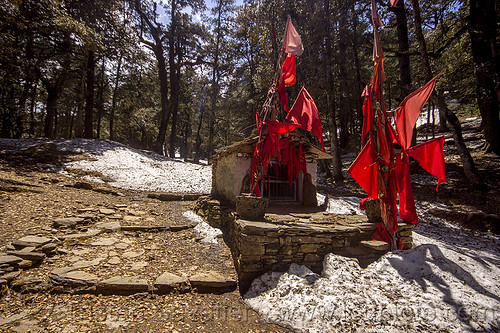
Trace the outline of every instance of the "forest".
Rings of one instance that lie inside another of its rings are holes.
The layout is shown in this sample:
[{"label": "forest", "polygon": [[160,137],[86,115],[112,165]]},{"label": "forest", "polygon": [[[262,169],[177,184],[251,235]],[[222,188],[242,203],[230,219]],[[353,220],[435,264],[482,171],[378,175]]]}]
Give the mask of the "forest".
[{"label": "forest", "polygon": [[[171,157],[178,156],[192,160],[209,159],[217,149],[249,136],[255,128],[255,112],[261,108],[273,79],[288,14],[302,39],[305,51],[297,60],[297,84],[289,89],[289,96],[296,96],[302,86],[306,86],[317,105],[322,119],[326,150],[335,157],[328,170],[335,181],[342,180],[341,153],[358,151],[362,121],[362,92],[372,73],[373,30],[371,24],[371,2],[366,0],[318,0],[302,1],[280,0],[181,0],[0,0],[0,138],[91,138],[117,141],[136,148],[151,150]],[[396,108],[405,97],[437,74],[442,73],[427,109],[439,108],[439,126],[432,126],[432,135],[447,128],[451,130],[468,179],[474,186],[480,182],[475,166],[461,135],[460,116],[480,115],[485,142],[484,150],[500,154],[499,81],[498,37],[500,8],[495,1],[459,0],[399,0],[395,7],[387,0],[376,0],[384,26],[380,33],[385,57],[385,98],[388,110]]]}]

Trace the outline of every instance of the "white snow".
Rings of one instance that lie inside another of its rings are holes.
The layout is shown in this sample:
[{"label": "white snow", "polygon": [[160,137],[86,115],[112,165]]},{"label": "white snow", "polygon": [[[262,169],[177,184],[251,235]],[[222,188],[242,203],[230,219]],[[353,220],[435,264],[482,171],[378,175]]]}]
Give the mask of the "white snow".
[{"label": "white snow", "polygon": [[[467,231],[433,216],[430,212],[439,205],[428,202],[417,202],[420,223],[414,233],[414,249],[388,253],[365,269],[360,268],[354,260],[331,254],[325,258],[322,276],[309,271],[305,266],[291,265],[287,273],[270,272],[256,279],[244,298],[246,303],[261,314],[265,319],[296,330],[312,332],[425,332],[500,331],[500,236]],[[66,167],[95,171],[114,180],[110,185],[122,188],[154,191],[210,193],[211,184],[211,166],[197,165],[171,159],[152,153],[128,148],[113,142],[75,139],[54,141],[61,150],[89,153],[91,160],[67,163]],[[339,198],[329,197],[327,206],[330,213],[363,214],[358,207],[358,198]],[[221,234],[220,230],[212,228],[193,212],[184,212],[185,217],[198,223],[196,229],[202,236],[204,242],[216,243]],[[9,148],[30,146],[39,142],[33,140],[22,143],[8,141]],[[318,195],[319,204],[326,199],[323,195]]]},{"label": "white snow", "polygon": [[[114,142],[81,139],[54,141],[60,150],[79,152],[87,152],[92,160],[84,160],[66,163],[64,167],[89,171],[95,171],[101,173],[104,177],[112,179],[108,184],[119,188],[165,192],[188,193],[196,193],[209,194],[211,187],[211,167],[206,165],[199,165],[168,158],[155,153],[130,148]],[[95,177],[88,180],[95,181]]]},{"label": "white snow", "polygon": [[184,217],[193,222],[197,223],[194,230],[200,234],[203,238],[200,242],[211,244],[218,244],[217,238],[222,237],[222,230],[212,227],[207,223],[198,215],[191,211],[187,211],[183,213]]},{"label": "white snow", "polygon": [[484,330],[497,331],[500,327],[500,237],[466,231],[430,215],[428,209],[436,206],[430,203],[423,203],[419,207],[419,216],[422,221],[414,233],[414,249],[388,253],[365,269],[360,268],[355,260],[331,254],[325,258],[322,276],[309,271],[305,266],[291,265],[287,273],[268,273],[255,280],[245,297],[245,302],[268,320],[290,328],[311,332],[351,331],[358,332],[428,332],[432,331],[455,332]]}]

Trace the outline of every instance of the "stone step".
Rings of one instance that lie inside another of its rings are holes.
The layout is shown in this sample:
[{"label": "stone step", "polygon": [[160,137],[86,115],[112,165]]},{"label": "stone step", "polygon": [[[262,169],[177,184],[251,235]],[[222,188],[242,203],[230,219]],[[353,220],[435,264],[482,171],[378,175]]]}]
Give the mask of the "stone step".
[{"label": "stone step", "polygon": [[362,241],[360,242],[363,246],[374,250],[377,251],[385,252],[390,250],[390,246],[388,243],[381,241],[371,240],[369,241]]}]

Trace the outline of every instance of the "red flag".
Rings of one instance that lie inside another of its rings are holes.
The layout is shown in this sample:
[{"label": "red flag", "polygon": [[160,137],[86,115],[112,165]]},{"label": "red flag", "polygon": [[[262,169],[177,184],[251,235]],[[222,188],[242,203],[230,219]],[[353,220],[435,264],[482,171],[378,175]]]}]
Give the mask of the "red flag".
[{"label": "red flag", "polygon": [[[375,29],[383,26],[383,24],[378,14],[376,6],[375,0],[371,0],[372,16],[372,22],[375,28]],[[390,0],[393,1],[395,0]]]},{"label": "red flag", "polygon": [[364,97],[364,103],[362,108],[363,116],[363,120],[362,133],[361,142],[363,145],[363,142],[366,136],[369,132],[373,125],[373,102],[370,89],[367,85],[363,93]]},{"label": "red flag", "polygon": [[262,123],[258,109],[256,112],[256,122],[257,132],[260,136],[260,132],[262,125]]},{"label": "red flag", "polygon": [[443,146],[444,144],[444,136],[439,137],[413,147],[408,150],[408,154],[420,163],[421,167],[433,175],[438,178],[436,190],[437,191],[440,184],[445,183],[446,180],[445,175],[445,166]]},{"label": "red flag", "polygon": [[397,184],[399,195],[399,217],[403,220],[408,223],[412,223],[417,224],[418,221],[412,188],[410,179],[409,168],[410,168],[409,163],[408,156],[402,152],[396,155],[396,176]]},{"label": "red flag", "polygon": [[376,157],[376,153],[374,145],[372,139],[370,138],[366,145],[365,145],[356,159],[352,164],[347,171],[353,178],[368,194],[369,198],[374,199],[378,198],[377,191],[377,164],[375,161]]},{"label": "red flag", "polygon": [[396,7],[397,7],[399,0],[390,0],[391,6]]},{"label": "red flag", "polygon": [[382,87],[383,83],[385,80],[385,75],[383,67],[383,61],[377,61],[375,64],[373,73],[369,87],[370,87],[370,91],[371,91],[376,94],[379,100],[381,99],[381,94],[383,94]]},{"label": "red flag", "polygon": [[288,17],[287,25],[285,34],[284,43],[283,47],[287,53],[292,54],[299,56],[303,53],[304,50],[300,35],[298,34],[291,21],[290,17]]},{"label": "red flag", "polygon": [[289,133],[293,131],[299,127],[299,124],[294,123],[290,123],[273,121],[269,121],[266,123],[269,131],[273,133],[280,134],[284,134]]},{"label": "red flag", "polygon": [[282,79],[285,83],[285,87],[293,86],[296,82],[296,66],[295,55],[293,54],[288,54],[282,67]]},{"label": "red flag", "polygon": [[321,121],[318,110],[314,101],[310,95],[303,86],[289,113],[286,118],[287,120],[300,125],[300,128],[311,132],[316,135],[319,140],[321,144],[321,149],[324,149],[324,145],[322,137],[322,130]]},{"label": "red flag", "polygon": [[286,112],[289,112],[288,101],[285,85],[285,81],[282,79],[279,86],[277,87],[277,91],[279,95],[279,100],[283,107]]},{"label": "red flag", "polygon": [[409,95],[401,102],[400,107],[395,116],[395,124],[403,149],[408,149],[411,144],[413,129],[420,114],[422,108],[425,104],[433,91],[438,75],[430,81],[419,89]]}]

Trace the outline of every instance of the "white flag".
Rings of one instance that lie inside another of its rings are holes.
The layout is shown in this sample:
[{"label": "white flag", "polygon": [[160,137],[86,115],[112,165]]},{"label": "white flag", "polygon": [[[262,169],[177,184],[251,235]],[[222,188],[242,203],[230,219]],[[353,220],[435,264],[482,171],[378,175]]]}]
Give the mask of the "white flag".
[{"label": "white flag", "polygon": [[290,17],[288,17],[287,27],[286,30],[285,34],[284,43],[285,51],[290,54],[293,54],[299,56],[303,53],[304,50],[300,36],[295,29],[291,21]]}]

